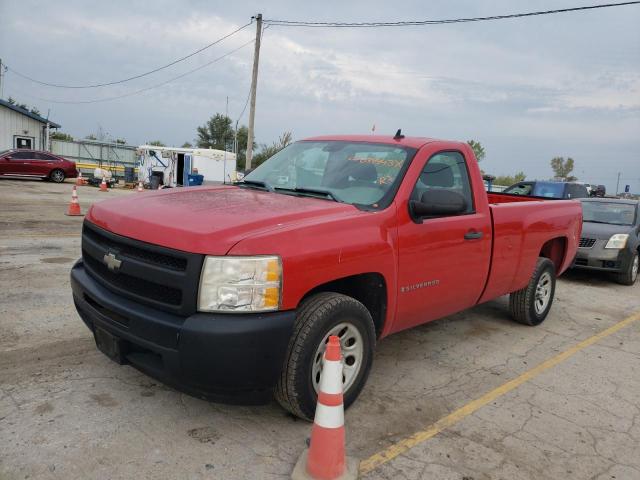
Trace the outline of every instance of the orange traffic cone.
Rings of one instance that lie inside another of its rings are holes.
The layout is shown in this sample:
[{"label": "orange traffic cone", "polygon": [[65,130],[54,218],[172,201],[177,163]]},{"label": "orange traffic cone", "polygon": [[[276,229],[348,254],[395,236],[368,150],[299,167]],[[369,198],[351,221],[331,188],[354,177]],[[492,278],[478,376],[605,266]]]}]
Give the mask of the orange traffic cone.
[{"label": "orange traffic cone", "polygon": [[143,185],[141,181],[138,182],[137,191],[139,192],[143,192],[144,188],[143,190]]},{"label": "orange traffic cone", "polygon": [[79,172],[76,181],[76,185],[79,186],[83,185],[84,183],[83,176],[82,178],[82,173],[79,169],[78,172]]},{"label": "orange traffic cone", "polygon": [[108,188],[105,177],[103,174],[101,185],[100,183],[100,191],[103,192],[107,192],[108,190]]},{"label": "orange traffic cone", "polygon": [[74,184],[72,192],[72,198],[70,204],[69,204],[67,213],[64,215],[71,216],[82,216],[77,194],[76,186]]},{"label": "orange traffic cone", "polygon": [[342,389],[343,363],[341,358],[340,343],[338,336],[330,336],[324,355],[317,404],[309,449],[303,452],[296,465],[292,474],[292,480],[307,480],[311,479],[320,480],[345,480],[358,479],[358,463],[355,459],[345,457],[345,437],[343,395]]}]

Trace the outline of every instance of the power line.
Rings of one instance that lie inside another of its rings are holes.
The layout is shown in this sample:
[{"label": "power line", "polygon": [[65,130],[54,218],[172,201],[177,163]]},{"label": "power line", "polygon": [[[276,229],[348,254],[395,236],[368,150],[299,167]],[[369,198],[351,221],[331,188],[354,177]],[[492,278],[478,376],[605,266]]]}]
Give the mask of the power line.
[{"label": "power line", "polygon": [[193,52],[192,52],[169,63],[146,72],[134,76],[119,80],[109,82],[86,85],[68,85],[45,82],[21,73],[6,65],[7,70],[18,76],[38,84],[50,87],[73,89],[82,89],[95,88],[114,85],[123,83],[150,75],[174,65],[194,56],[236,34],[253,23],[253,18],[250,22],[240,27],[226,35]]},{"label": "power line", "polygon": [[133,96],[162,86],[184,77],[209,66],[229,56],[243,48],[255,42],[253,39],[251,41],[247,42],[236,48],[202,65],[173,78],[157,84],[125,94],[98,99],[79,101],[69,101],[48,99],[30,95],[26,95],[45,102],[60,104],[87,104],[105,102]]},{"label": "power line", "polygon": [[499,20],[519,18],[572,12],[606,8],[640,4],[640,1],[629,1],[628,2],[601,4],[586,6],[542,11],[519,13],[514,14],[464,18],[411,21],[381,22],[325,22],[265,19],[265,23],[272,26],[299,27],[342,28],[358,28],[391,27],[418,26],[475,22]]}]

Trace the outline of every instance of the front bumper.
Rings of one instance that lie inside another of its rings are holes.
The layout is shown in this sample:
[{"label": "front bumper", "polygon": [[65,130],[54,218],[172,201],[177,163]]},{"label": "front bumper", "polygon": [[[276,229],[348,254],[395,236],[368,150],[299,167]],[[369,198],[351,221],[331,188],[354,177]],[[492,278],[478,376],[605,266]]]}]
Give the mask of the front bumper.
[{"label": "front bumper", "polygon": [[186,317],[179,316],[139,304],[111,292],[88,275],[80,259],[71,270],[71,284],[75,306],[84,323],[95,333],[96,326],[122,340],[124,361],[152,377],[189,394],[214,401],[239,404],[263,404],[271,400],[272,390],[280,374],[295,318],[295,311],[246,314],[227,314],[199,313]]},{"label": "front bumper", "polygon": [[632,258],[632,256],[628,249],[605,249],[606,240],[599,240],[590,248],[579,248],[573,264],[573,268],[578,268],[596,270],[620,273],[626,271]]}]

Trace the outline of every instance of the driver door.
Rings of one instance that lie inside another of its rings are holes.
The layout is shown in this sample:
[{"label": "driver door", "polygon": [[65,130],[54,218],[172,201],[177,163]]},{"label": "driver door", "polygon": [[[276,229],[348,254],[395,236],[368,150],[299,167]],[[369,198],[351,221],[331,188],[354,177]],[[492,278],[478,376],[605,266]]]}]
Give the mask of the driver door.
[{"label": "driver door", "polygon": [[443,188],[455,192],[465,197],[466,209],[461,213],[430,218],[413,218],[409,215],[401,215],[398,233],[399,243],[399,274],[397,318],[398,329],[409,328],[468,308],[476,304],[484,288],[489,270],[491,250],[491,221],[488,212],[478,212],[474,204],[474,198],[465,159],[460,152],[438,152],[426,161],[409,199],[419,201],[423,191]]}]

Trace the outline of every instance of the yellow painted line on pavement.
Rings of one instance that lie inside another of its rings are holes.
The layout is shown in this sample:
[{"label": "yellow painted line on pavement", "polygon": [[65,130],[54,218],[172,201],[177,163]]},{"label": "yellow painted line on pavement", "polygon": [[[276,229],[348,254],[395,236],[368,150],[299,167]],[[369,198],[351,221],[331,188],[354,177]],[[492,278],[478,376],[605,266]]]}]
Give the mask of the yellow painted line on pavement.
[{"label": "yellow painted line on pavement", "polygon": [[519,376],[476,399],[442,418],[424,430],[417,432],[362,461],[359,468],[361,474],[366,475],[381,466],[459,422],[476,411],[523,384],[531,380],[542,373],[566,360],[576,353],[615,333],[640,319],[640,310],[630,316],[597,334],[584,340],[533,368],[525,372]]}]

